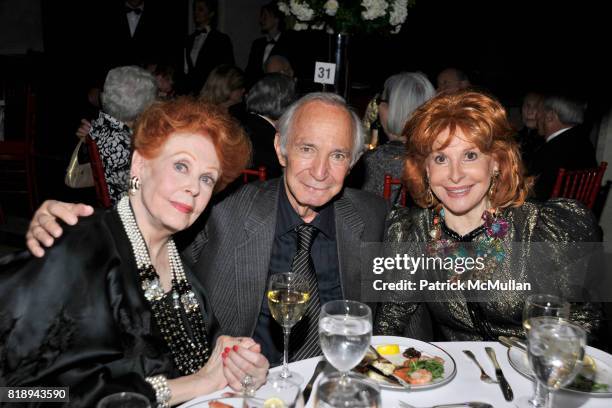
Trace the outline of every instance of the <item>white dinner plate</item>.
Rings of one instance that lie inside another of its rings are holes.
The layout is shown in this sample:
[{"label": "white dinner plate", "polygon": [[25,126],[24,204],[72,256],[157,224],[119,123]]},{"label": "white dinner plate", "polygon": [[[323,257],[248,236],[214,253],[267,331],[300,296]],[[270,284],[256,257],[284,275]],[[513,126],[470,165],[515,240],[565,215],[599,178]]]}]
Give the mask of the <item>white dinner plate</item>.
[{"label": "white dinner plate", "polygon": [[[594,359],[596,366],[596,371],[595,382],[609,385],[607,391],[588,392],[576,390],[571,388],[562,388],[563,391],[580,394],[587,395],[591,397],[612,397],[612,355],[606,353],[594,347],[586,346],[586,354]],[[508,359],[512,367],[521,374],[533,381],[533,372],[530,367],[528,361],[527,354],[524,350],[514,347],[508,348]]]},{"label": "white dinner plate", "polygon": [[215,404],[211,405],[212,402],[217,402],[225,404],[233,408],[258,408],[263,407],[264,401],[260,399],[255,398],[251,398],[245,399],[241,397],[221,397],[217,398],[212,398],[208,400],[188,403],[180,408],[214,408]]},{"label": "white dinner plate", "polygon": [[[435,380],[430,383],[421,385],[412,385],[410,390],[424,390],[438,387],[449,383],[455,376],[457,371],[454,359],[443,349],[433,344],[426,342],[414,339],[402,337],[388,336],[373,336],[371,343],[374,347],[385,344],[397,344],[401,350],[399,354],[384,355],[389,361],[397,365],[401,365],[407,359],[401,355],[407,349],[412,347],[419,351],[423,354],[432,357],[441,357],[444,361],[444,373],[442,377]],[[393,384],[386,381],[382,380],[378,382],[381,387],[396,390],[406,390],[401,385]]]}]

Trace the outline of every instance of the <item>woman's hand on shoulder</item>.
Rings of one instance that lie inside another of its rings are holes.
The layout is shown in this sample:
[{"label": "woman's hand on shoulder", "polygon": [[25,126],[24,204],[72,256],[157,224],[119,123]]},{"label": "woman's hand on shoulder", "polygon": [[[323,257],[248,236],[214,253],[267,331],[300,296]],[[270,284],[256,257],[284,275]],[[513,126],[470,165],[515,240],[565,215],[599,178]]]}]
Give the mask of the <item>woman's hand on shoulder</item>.
[{"label": "woman's hand on shoulder", "polygon": [[44,247],[51,247],[55,239],[60,237],[63,232],[61,227],[58,222],[58,219],[70,225],[75,225],[78,221],[78,217],[91,215],[94,211],[92,207],[84,204],[78,204],[68,203],[52,200],[46,200],[39,208],[34,215],[29,226],[26,236],[26,243],[27,247],[32,254],[37,257],[41,257],[45,254]]}]

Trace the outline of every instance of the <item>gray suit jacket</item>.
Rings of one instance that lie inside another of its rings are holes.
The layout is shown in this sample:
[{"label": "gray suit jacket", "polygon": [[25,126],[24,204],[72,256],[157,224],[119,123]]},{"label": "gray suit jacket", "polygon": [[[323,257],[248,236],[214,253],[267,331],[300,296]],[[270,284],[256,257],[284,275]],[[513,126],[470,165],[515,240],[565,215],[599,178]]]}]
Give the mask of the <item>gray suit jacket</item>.
[{"label": "gray suit jacket", "polygon": [[[213,312],[220,323],[221,333],[234,336],[251,336],[254,331],[266,289],[271,252],[274,240],[281,178],[259,183],[249,183],[213,207],[205,226],[184,254],[193,265],[193,271],[203,284],[210,301]],[[334,204],[339,264],[344,297],[348,299],[360,299],[360,246],[366,242],[381,242],[384,234],[387,203],[380,197],[363,191],[345,188],[335,200]]]}]

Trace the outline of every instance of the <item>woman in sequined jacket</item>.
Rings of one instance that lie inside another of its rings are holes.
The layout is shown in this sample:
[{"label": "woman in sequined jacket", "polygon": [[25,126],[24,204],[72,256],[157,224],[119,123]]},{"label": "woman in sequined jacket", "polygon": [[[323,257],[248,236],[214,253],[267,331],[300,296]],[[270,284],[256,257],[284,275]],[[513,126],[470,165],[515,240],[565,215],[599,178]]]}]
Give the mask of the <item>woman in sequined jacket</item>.
[{"label": "woman in sequined jacket", "polygon": [[393,294],[387,303],[381,305],[376,321],[376,331],[381,334],[451,341],[496,340],[498,336],[522,336],[522,312],[526,295],[533,293],[553,293],[580,301],[572,304],[572,318],[583,325],[594,336],[600,327],[601,315],[599,305],[589,301],[588,290],[583,286],[584,275],[576,276],[576,270],[583,274],[600,238],[598,225],[589,209],[573,200],[555,199],[542,203],[526,200],[532,181],[524,176],[519,152],[505,111],[500,103],[487,95],[470,91],[438,95],[417,110],[405,127],[404,133],[408,140],[404,176],[406,187],[420,208],[398,208],[390,213],[386,241],[409,254],[425,253],[429,256],[456,259],[462,256],[482,257],[482,265],[467,272],[462,268],[444,266],[416,272],[412,277],[442,282],[493,281],[531,283],[531,290],[495,290],[483,292],[464,292],[435,290],[419,292],[418,297]]}]

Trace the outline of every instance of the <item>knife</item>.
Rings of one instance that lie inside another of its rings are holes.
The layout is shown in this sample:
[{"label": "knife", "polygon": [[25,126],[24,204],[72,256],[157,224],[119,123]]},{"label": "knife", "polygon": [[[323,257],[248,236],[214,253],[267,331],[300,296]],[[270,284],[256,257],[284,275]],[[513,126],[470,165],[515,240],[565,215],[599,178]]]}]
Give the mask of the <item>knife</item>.
[{"label": "knife", "polygon": [[388,380],[392,383],[398,385],[400,385],[406,389],[411,389],[411,385],[400,377],[392,374],[391,375],[385,373],[381,370],[374,366],[370,364],[369,363],[366,367],[370,370],[379,375],[382,376]]},{"label": "knife", "polygon": [[308,383],[304,389],[302,394],[303,396],[304,401],[304,405],[305,407],[307,403],[309,398],[312,391],[313,385],[316,379],[321,372],[325,368],[326,362],[325,358],[324,360],[319,361],[315,368],[314,372]]},{"label": "knife", "polygon": [[509,384],[505,378],[503,374],[499,364],[494,350],[490,347],[485,347],[486,352],[489,357],[492,361],[495,368],[495,373],[501,389],[503,394],[506,401],[513,401],[513,392]]},{"label": "knife", "polygon": [[509,348],[514,347],[522,351],[526,352],[527,348],[525,344],[521,342],[516,338],[515,337],[511,337],[499,336],[498,338],[499,342]]}]

